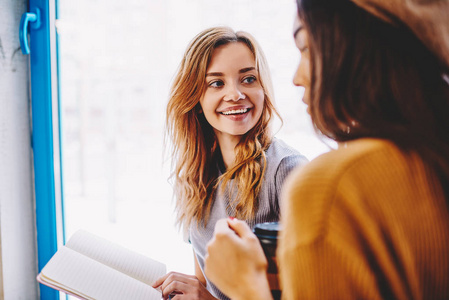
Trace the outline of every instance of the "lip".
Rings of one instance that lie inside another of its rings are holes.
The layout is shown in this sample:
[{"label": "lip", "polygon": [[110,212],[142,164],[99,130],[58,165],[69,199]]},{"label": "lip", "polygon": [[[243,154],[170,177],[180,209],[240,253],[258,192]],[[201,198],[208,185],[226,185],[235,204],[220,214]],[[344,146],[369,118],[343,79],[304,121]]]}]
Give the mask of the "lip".
[{"label": "lip", "polygon": [[311,115],[310,107],[309,102],[309,101],[305,96],[304,98],[303,96],[302,101],[306,106],[306,110],[309,115]]}]

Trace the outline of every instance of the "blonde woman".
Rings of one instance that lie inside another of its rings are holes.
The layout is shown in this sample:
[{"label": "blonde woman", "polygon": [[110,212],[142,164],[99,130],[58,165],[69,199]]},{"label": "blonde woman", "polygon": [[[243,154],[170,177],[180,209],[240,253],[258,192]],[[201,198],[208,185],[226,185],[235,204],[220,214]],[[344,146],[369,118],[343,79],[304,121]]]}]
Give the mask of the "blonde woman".
[{"label": "blonde woman", "polygon": [[193,247],[195,263],[195,276],[171,272],[156,281],[153,286],[162,289],[164,299],[217,299],[228,299],[204,275],[203,269],[207,243],[212,237],[216,221],[225,217],[235,217],[245,220],[252,227],[255,223],[278,221],[280,212],[279,199],[282,183],[292,169],[307,162],[306,158],[280,140],[273,137],[269,127],[275,114],[279,116],[275,108],[270,75],[264,55],[258,44],[250,34],[243,32],[235,32],[229,27],[215,27],[204,30],[192,40],[185,53],[174,81],[167,109],[167,132],[173,146],[174,186],[176,198],[177,222],[181,225]]}]

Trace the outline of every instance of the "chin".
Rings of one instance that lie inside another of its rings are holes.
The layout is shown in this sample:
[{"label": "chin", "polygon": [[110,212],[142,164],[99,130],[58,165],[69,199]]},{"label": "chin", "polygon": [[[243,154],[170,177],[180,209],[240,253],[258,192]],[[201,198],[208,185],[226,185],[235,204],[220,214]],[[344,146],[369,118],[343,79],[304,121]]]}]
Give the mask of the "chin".
[{"label": "chin", "polygon": [[230,132],[229,134],[234,136],[238,136],[241,137],[246,134],[249,130],[247,131],[238,131]]},{"label": "chin", "polygon": [[248,129],[237,129],[233,130],[229,130],[226,132],[230,135],[235,136],[240,136],[240,137],[244,135],[250,131],[250,129],[246,130]]}]

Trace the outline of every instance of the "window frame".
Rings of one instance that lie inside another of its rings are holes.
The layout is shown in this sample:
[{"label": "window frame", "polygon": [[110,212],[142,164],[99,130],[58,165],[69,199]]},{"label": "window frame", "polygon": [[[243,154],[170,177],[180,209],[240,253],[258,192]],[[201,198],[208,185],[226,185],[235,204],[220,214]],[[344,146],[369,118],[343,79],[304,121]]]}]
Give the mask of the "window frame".
[{"label": "window frame", "polygon": [[[30,77],[32,128],[32,143],[34,174],[34,184],[36,216],[36,227],[38,272],[42,269],[58,249],[65,242],[64,231],[62,174],[60,120],[58,77],[58,54],[56,24],[58,0],[29,0],[29,12],[37,13],[39,26],[29,26],[30,62]],[[60,292],[40,284],[40,299],[51,300],[60,298]]]}]

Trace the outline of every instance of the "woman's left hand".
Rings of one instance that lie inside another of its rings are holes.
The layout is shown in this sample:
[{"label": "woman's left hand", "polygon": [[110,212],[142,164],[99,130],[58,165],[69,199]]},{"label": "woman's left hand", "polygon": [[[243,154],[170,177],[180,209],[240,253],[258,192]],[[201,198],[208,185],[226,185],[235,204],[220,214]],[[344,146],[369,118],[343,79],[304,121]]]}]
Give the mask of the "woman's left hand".
[{"label": "woman's left hand", "polygon": [[164,300],[169,299],[169,296],[172,295],[170,299],[176,300],[177,299],[195,300],[202,299],[212,299],[216,300],[207,290],[197,277],[193,275],[188,275],[180,273],[174,272],[170,272],[158,279],[152,284],[153,288],[160,288],[162,292],[162,296]]},{"label": "woman's left hand", "polygon": [[205,275],[222,291],[229,297],[233,299],[272,299],[271,293],[267,278],[267,260],[258,239],[245,222],[235,219],[222,219],[216,223],[214,235],[207,247],[207,254],[205,258]]}]

